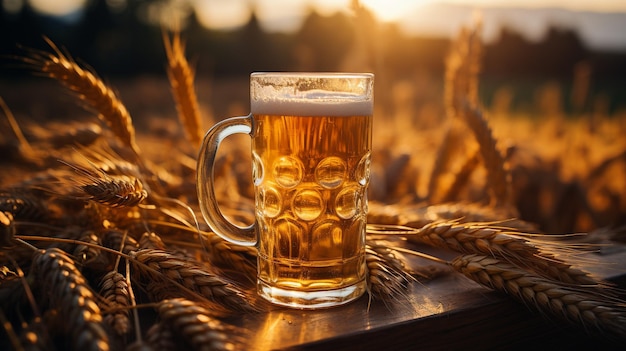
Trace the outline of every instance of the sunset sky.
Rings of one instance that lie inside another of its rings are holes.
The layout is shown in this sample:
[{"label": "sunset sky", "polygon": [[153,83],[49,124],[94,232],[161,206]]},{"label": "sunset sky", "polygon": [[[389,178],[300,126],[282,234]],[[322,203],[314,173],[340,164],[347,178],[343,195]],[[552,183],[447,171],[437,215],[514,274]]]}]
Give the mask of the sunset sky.
[{"label": "sunset sky", "polygon": [[[622,33],[626,33],[626,1],[622,0],[424,0],[361,0],[361,3],[371,9],[378,19],[385,22],[395,21],[407,33],[446,36],[456,33],[460,26],[472,20],[474,11],[480,9],[483,19],[486,41],[494,37],[503,23],[512,27],[532,38],[539,38],[550,23],[578,29],[583,39],[589,44],[596,47],[626,49],[626,39]],[[304,15],[312,8],[322,14],[331,14],[337,11],[348,11],[351,0],[178,0],[171,3],[192,3],[200,21],[206,26],[213,29],[224,29],[235,28],[247,22],[254,7],[261,24],[265,30],[286,32],[298,29]],[[1,0],[5,8],[17,8],[25,1],[29,2],[42,13],[61,15],[79,10],[88,0]],[[124,7],[126,0],[107,0],[111,5]]]}]

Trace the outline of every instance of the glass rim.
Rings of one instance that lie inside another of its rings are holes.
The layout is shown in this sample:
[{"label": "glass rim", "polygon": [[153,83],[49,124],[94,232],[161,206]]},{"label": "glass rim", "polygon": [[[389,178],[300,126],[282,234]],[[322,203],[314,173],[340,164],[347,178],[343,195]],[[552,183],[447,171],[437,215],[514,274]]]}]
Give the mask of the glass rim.
[{"label": "glass rim", "polygon": [[272,77],[281,78],[287,78],[291,77],[296,78],[329,79],[335,78],[346,79],[370,79],[374,78],[374,74],[367,72],[302,72],[296,71],[292,72],[282,71],[278,71],[276,72],[254,72],[250,74],[250,78],[274,78]]}]

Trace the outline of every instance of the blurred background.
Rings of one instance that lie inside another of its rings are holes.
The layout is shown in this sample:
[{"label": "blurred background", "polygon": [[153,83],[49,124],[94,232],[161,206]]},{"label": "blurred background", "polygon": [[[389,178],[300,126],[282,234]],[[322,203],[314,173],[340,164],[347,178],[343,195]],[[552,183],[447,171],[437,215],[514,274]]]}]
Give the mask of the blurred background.
[{"label": "blurred background", "polygon": [[[47,49],[42,37],[47,36],[77,59],[88,64],[103,77],[111,79],[157,75],[164,76],[165,55],[161,35],[161,30],[179,28],[187,42],[187,51],[200,79],[246,78],[253,71],[276,70],[332,71],[341,70],[372,70],[387,83],[407,79],[423,83],[412,92],[415,102],[431,101],[441,91],[444,63],[450,40],[457,34],[461,26],[470,24],[480,16],[485,46],[481,79],[481,97],[486,106],[505,103],[508,108],[530,112],[542,107],[540,94],[557,94],[561,108],[568,112],[580,112],[585,109],[611,114],[626,106],[626,89],[623,82],[626,72],[626,3],[620,0],[585,1],[577,0],[498,1],[493,0],[361,0],[360,4],[369,12],[354,11],[356,1],[344,0],[0,0],[0,49],[3,56],[24,52],[17,46]],[[573,84],[580,79],[588,80],[584,101],[575,101]],[[0,72],[3,81],[28,73],[5,64]],[[355,53],[367,53],[366,57],[355,58]]]},{"label": "blurred background", "polygon": [[188,57],[196,71],[196,88],[206,128],[221,118],[249,113],[248,76],[253,71],[367,71],[376,73],[375,149],[379,150],[371,199],[387,202],[436,203],[462,201],[486,203],[484,171],[476,166],[476,146],[458,146],[450,174],[470,173],[464,190],[443,196],[432,193],[433,165],[449,140],[444,100],[446,57],[462,27],[479,27],[483,42],[478,95],[500,148],[510,164],[516,205],[521,217],[550,232],[584,231],[607,226],[626,225],[626,51],[626,0],[609,0],[211,0],[0,0],[0,95],[20,120],[72,120],[89,115],[58,83],[43,78],[25,68],[19,57],[28,56],[34,50],[52,50],[42,37],[48,37],[81,65],[90,67],[116,90],[133,117],[138,133],[167,137],[175,130],[176,111],[166,74],[167,59],[163,43],[163,31],[180,30]]}]

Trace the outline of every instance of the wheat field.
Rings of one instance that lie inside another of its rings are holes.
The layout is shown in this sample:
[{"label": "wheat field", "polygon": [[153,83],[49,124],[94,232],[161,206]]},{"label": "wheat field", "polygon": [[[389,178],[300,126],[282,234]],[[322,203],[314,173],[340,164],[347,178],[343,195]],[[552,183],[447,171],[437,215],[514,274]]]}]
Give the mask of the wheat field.
[{"label": "wheat field", "polygon": [[[194,73],[185,56],[184,41],[179,35],[163,35],[168,77],[178,120],[160,128],[139,130],[115,88],[48,40],[49,51],[28,51],[18,60],[31,71],[55,81],[94,117],[61,124],[32,124],[13,115],[10,101],[0,100],[4,118],[1,146],[5,154],[0,179],[0,314],[6,338],[2,345],[20,349],[175,349],[178,345],[203,350],[249,349],[246,331],[229,323],[229,316],[262,313],[270,308],[255,296],[256,249],[230,245],[211,232],[199,215],[195,187],[196,152],[203,133],[215,119],[203,115],[194,86]],[[377,106],[367,237],[368,294],[373,304],[400,298],[416,280],[437,279],[423,274],[403,256],[420,256],[523,303],[531,309],[601,337],[626,338],[626,304],[612,284],[591,275],[577,260],[578,255],[625,239],[618,226],[624,224],[626,208],[625,116],[565,116],[554,112],[546,118],[517,117],[506,110],[506,101],[491,110],[480,105],[478,90],[482,44],[478,28],[462,30],[452,45],[447,59],[442,113],[415,112],[407,101],[410,82],[398,83],[390,92],[393,114]],[[244,141],[225,145],[215,171],[218,201],[231,220],[246,225],[254,220],[250,169],[239,161],[248,159],[249,145]],[[451,261],[422,254],[411,243],[446,249],[457,256]],[[392,236],[399,241],[380,240]]]}]

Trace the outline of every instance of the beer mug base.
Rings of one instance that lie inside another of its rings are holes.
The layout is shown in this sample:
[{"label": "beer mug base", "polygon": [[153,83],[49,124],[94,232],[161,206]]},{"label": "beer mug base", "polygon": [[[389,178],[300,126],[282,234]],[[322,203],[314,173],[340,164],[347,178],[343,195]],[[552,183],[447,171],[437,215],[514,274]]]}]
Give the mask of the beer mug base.
[{"label": "beer mug base", "polygon": [[277,305],[293,308],[304,309],[313,309],[328,308],[342,305],[357,299],[366,291],[366,280],[359,281],[355,284],[338,289],[330,290],[305,291],[285,289],[270,285],[261,280],[257,280],[257,286],[259,295],[270,302]]}]

